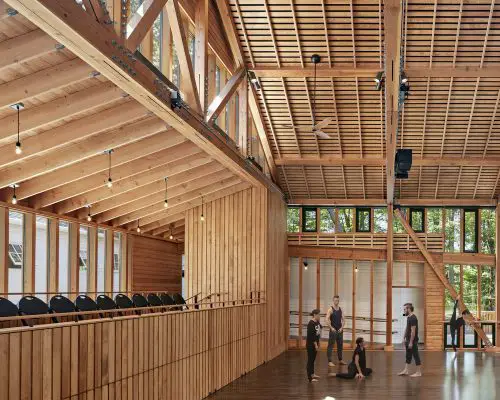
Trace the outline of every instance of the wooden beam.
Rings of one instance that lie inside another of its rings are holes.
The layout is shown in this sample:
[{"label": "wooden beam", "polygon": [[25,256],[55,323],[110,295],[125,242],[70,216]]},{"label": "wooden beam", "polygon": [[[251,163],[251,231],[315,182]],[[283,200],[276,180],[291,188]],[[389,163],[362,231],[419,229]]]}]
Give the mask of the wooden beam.
[{"label": "wooden beam", "polygon": [[387,159],[386,168],[386,198],[388,204],[392,204],[394,199],[395,181],[395,172],[394,164],[396,151],[398,126],[399,110],[400,71],[402,26],[402,9],[400,0],[386,0],[384,4],[384,34],[386,46],[385,47],[385,101],[386,143],[386,155]]},{"label": "wooden beam", "polygon": [[222,110],[223,110],[230,99],[234,93],[237,89],[242,79],[246,77],[246,71],[244,67],[240,67],[232,76],[220,92],[215,98],[212,102],[208,108],[206,120],[210,122],[214,121]]},{"label": "wooden beam", "polygon": [[14,183],[18,183],[55,170],[57,169],[103,152],[108,149],[117,147],[129,143],[165,130],[165,124],[155,117],[151,117],[132,124],[127,125],[106,133],[106,135],[97,135],[91,136],[75,144],[62,147],[47,158],[44,154],[32,157],[0,169],[0,187],[6,187]]},{"label": "wooden beam", "polygon": [[94,114],[89,115],[52,129],[50,129],[22,140],[23,152],[19,155],[12,151],[12,145],[10,144],[0,147],[0,153],[2,157],[0,161],[0,167],[4,167],[10,164],[23,162],[35,156],[39,158],[43,157],[43,154],[75,142],[80,141],[98,134],[124,125],[128,123],[132,123],[146,116],[146,111],[143,106],[134,101],[130,101]]},{"label": "wooden beam", "polygon": [[35,289],[35,266],[36,244],[36,215],[32,214],[24,214],[23,231],[24,244],[23,249],[23,292],[27,294],[29,293],[33,293]]},{"label": "wooden beam", "polygon": [[209,0],[197,0],[196,4],[195,21],[195,55],[196,59],[195,64],[195,77],[201,106],[202,114],[205,115],[209,104],[208,91],[208,42],[209,20]]},{"label": "wooden beam", "polygon": [[244,64],[243,50],[237,33],[236,27],[233,19],[232,12],[229,5],[228,0],[216,0],[217,5],[221,18],[223,25],[231,50],[231,52],[235,61],[236,65],[243,66]]},{"label": "wooden beam", "polygon": [[169,0],[166,7],[172,33],[173,41],[179,62],[181,72],[181,91],[185,93],[187,103],[200,114],[202,111],[201,104],[196,84],[193,67],[190,57],[187,40],[180,9],[179,10],[178,0]]},{"label": "wooden beam", "polygon": [[168,0],[145,0],[139,7],[135,13],[131,16],[127,25],[127,47],[134,51],[141,43],[147,34],[151,29],[156,19]]},{"label": "wooden beam", "polygon": [[447,78],[453,77],[471,78],[496,78],[500,77],[500,68],[493,66],[488,66],[484,67],[471,65],[471,66],[456,67],[452,66],[447,67],[415,68],[409,68],[405,69],[405,73],[409,79],[414,78],[420,78],[425,77],[438,78],[442,77]]},{"label": "wooden beam", "polygon": [[[495,259],[496,265],[500,266],[500,205],[497,205],[495,212],[495,220],[496,224],[495,229]],[[498,268],[496,268],[495,275],[495,300],[496,328],[496,332],[499,333],[500,323],[500,275],[498,272]],[[0,225],[1,227],[1,220]]]},{"label": "wooden beam", "polygon": [[[462,297],[463,296],[459,296],[455,289],[444,274],[442,264],[437,264],[434,260],[431,254],[414,231],[401,213],[399,209],[394,211],[394,215],[397,217],[420,251],[425,258],[427,262],[443,285],[448,291],[453,300],[458,300],[461,312],[467,309]],[[483,341],[486,347],[493,347],[490,341],[479,324],[475,323],[475,319],[472,314],[467,315],[462,315],[464,319],[476,332]]]},{"label": "wooden beam", "polygon": [[83,61],[79,59],[74,59],[39,71],[15,80],[4,83],[0,85],[0,108],[2,108],[16,103],[25,101],[33,97],[38,96],[44,93],[56,90],[67,85],[89,79],[93,69]]},{"label": "wooden beam", "polygon": [[318,206],[386,206],[386,199],[342,199],[344,198],[336,199],[323,199],[319,198],[315,199],[297,198],[293,198],[288,200],[289,206],[299,205]]},{"label": "wooden beam", "polygon": [[[21,111],[20,116],[22,122],[20,125],[20,134],[42,127],[48,124],[54,123],[112,102],[123,96],[123,91],[110,82],[94,86],[56,99],[32,108],[27,108]],[[0,125],[2,128],[0,131],[0,142],[17,135],[17,113],[14,112],[0,120]]]},{"label": "wooden beam", "polygon": [[[325,77],[329,78],[336,77],[366,77],[375,79],[377,73],[381,71],[379,64],[371,64],[367,65],[359,64],[357,66],[335,67],[319,67],[316,69],[317,77]],[[251,70],[259,77],[262,78],[305,78],[314,77],[314,68],[310,67],[305,68],[300,65],[295,66],[287,66],[278,68],[271,66],[257,66]]]},{"label": "wooden beam", "polygon": [[37,29],[24,34],[4,41],[0,43],[0,70],[9,67],[16,67],[20,64],[56,51],[56,44],[55,40],[40,29]]},{"label": "wooden beam", "polygon": [[[498,204],[497,200],[485,199],[429,199],[398,199],[398,205],[405,206],[436,207],[465,207],[469,206],[478,207],[494,207]],[[287,201],[290,206],[297,205],[326,206],[370,206],[374,207],[381,206],[386,204],[386,199],[376,198],[361,199],[357,198],[350,199],[336,198],[311,198],[292,198]]]},{"label": "wooden beam", "polygon": [[393,350],[392,335],[392,296],[393,274],[394,248],[393,250],[393,204],[391,203],[387,205],[387,213],[388,217],[387,222],[387,246],[386,261],[387,259],[386,272],[386,350]]}]

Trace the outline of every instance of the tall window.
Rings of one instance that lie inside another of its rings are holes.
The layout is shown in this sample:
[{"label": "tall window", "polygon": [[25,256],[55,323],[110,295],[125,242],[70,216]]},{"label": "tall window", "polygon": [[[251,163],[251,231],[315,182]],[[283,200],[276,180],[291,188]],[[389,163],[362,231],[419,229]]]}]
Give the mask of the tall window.
[{"label": "tall window", "polygon": [[79,231],[79,293],[86,293],[88,289],[88,276],[89,268],[88,270],[89,260],[89,228],[85,226],[80,226]]},{"label": "tall window", "polygon": [[317,230],[317,209],[315,208],[305,208],[305,207],[301,210],[303,210],[303,232],[316,232]]},{"label": "tall window", "polygon": [[[393,232],[396,233],[405,233],[406,231],[404,228],[403,224],[401,222],[398,217],[394,216],[393,221]],[[400,208],[400,211],[404,218],[407,220],[408,214],[408,208],[402,208],[404,207]]]},{"label": "tall window", "polygon": [[349,232],[353,232],[354,225],[353,222],[353,217],[354,209],[350,208],[339,208],[338,211],[338,232],[343,232],[347,233]]},{"label": "tall window", "polygon": [[[221,71],[219,66],[217,65],[216,64],[215,73],[215,92],[216,96],[219,95],[221,88]],[[216,118],[214,122],[218,125],[218,118]]]},{"label": "tall window", "polygon": [[442,209],[438,208],[428,208],[427,211],[427,232],[430,233],[442,233]]},{"label": "tall window", "polygon": [[8,263],[8,293],[20,293],[17,294],[9,295],[9,300],[16,303],[22,298],[23,288],[24,255],[24,214],[19,212],[9,210],[9,246],[8,250],[9,254]]},{"label": "tall window", "polygon": [[330,207],[328,208],[320,208],[320,232],[327,233],[333,233],[335,230],[335,209]]},{"label": "tall window", "polygon": [[422,208],[411,208],[410,211],[410,224],[412,228],[415,232],[424,232],[424,209]]},{"label": "tall window", "polygon": [[290,207],[289,209],[288,207],[287,218],[287,231],[290,232],[299,232],[299,219],[300,208],[294,207]]},{"label": "tall window", "polygon": [[193,34],[189,34],[188,43],[188,49],[191,60],[193,71],[195,70],[195,61],[196,57],[195,48],[196,44],[195,37]]},{"label": "tall window", "polygon": [[387,208],[375,208],[374,211],[374,232],[377,233],[386,233],[387,231],[388,218],[387,217]]},{"label": "tall window", "polygon": [[234,136],[236,145],[237,144],[239,144],[239,94],[237,93],[236,92],[234,101],[235,107],[234,106],[235,118],[235,131]]},{"label": "tall window", "polygon": [[172,62],[171,66],[172,70],[172,82],[176,87],[180,89],[180,81],[181,77],[180,65],[176,50],[175,51],[175,47],[172,43]]},{"label": "tall window", "polygon": [[58,292],[67,295],[69,288],[69,280],[70,276],[69,269],[69,255],[70,253],[69,248],[70,244],[69,235],[69,222],[60,220],[59,223],[59,257],[58,280]]},{"label": "tall window", "polygon": [[48,219],[41,216],[36,216],[36,233],[35,256],[35,291],[39,297],[46,301],[47,301],[47,295],[42,293],[46,293],[48,286],[48,263],[49,249],[48,232],[49,234],[48,225]]},{"label": "tall window", "polygon": [[461,214],[461,210],[456,208],[451,209],[446,209],[445,212],[446,217],[445,222],[446,222],[445,229],[445,251],[452,252],[460,252],[460,236]]},{"label": "tall window", "polygon": [[152,32],[153,39],[152,56],[152,62],[160,71],[162,66],[161,64],[162,46],[161,48],[162,42],[162,23],[163,13],[160,13],[156,19],[153,25]]},{"label": "tall window", "polygon": [[[461,293],[460,281],[461,269],[459,265],[445,265],[445,272],[449,282],[454,288],[457,293]],[[455,301],[453,299],[450,294],[448,290],[445,290],[445,312],[446,318],[449,318],[452,314]]]},{"label": "tall window", "polygon": [[98,233],[97,264],[97,292],[100,294],[104,293],[105,287],[105,265],[106,247],[105,230],[101,229],[98,229]]},{"label": "tall window", "polygon": [[122,270],[122,234],[119,232],[114,232],[113,235],[114,244],[113,247],[113,290],[114,296],[120,292],[120,281]]},{"label": "tall window", "polygon": [[370,232],[371,230],[371,209],[369,208],[357,208],[356,211],[356,231],[359,232]]},{"label": "tall window", "polygon": [[478,230],[477,217],[478,213],[476,209],[472,210],[468,209],[464,209],[464,227],[463,236],[464,252],[477,252],[477,242]]},{"label": "tall window", "polygon": [[480,280],[481,278],[481,309],[482,313],[481,318],[484,319],[497,319],[494,317],[495,305],[495,286],[496,268],[493,266],[482,266]]},{"label": "tall window", "polygon": [[481,252],[488,254],[495,254],[495,232],[496,228],[495,213],[495,209],[481,209]]}]

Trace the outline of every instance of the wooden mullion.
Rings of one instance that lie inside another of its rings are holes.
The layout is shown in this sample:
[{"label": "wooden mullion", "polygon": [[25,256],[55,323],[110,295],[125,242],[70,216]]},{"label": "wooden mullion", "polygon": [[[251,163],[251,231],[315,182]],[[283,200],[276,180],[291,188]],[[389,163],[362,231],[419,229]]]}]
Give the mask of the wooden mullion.
[{"label": "wooden mullion", "polygon": [[195,77],[201,106],[202,114],[205,115],[211,100],[208,97],[208,51],[209,17],[209,0],[198,0],[196,3],[195,18],[195,55],[196,59],[195,66]]},{"label": "wooden mullion", "polygon": [[55,295],[58,291],[59,262],[59,219],[51,218],[48,220],[49,224],[49,270],[48,287],[48,291],[51,295]]},{"label": "wooden mullion", "polygon": [[8,273],[9,257],[8,253],[9,233],[9,209],[6,207],[0,207],[0,290],[3,294],[8,292]]},{"label": "wooden mullion", "polygon": [[35,251],[36,243],[36,215],[32,213],[24,213],[23,234],[24,238],[23,265],[23,291],[25,294],[34,293],[35,287],[35,265],[36,249]]}]

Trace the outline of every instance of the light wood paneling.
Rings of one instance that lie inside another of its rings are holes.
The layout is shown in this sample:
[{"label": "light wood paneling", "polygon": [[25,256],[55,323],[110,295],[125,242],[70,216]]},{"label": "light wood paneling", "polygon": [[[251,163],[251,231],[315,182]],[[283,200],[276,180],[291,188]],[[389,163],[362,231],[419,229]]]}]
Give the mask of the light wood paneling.
[{"label": "light wood paneling", "polygon": [[126,317],[41,326],[33,328],[13,328],[0,331],[0,353],[4,364],[0,371],[0,398],[61,399],[180,399],[187,400],[203,398],[265,362],[266,304],[256,304],[231,307]]},{"label": "light wood paneling", "polygon": [[444,299],[445,291],[442,283],[429,265],[430,264],[425,263],[424,271],[425,287],[425,337],[424,341],[426,350],[442,350],[443,346],[443,327],[444,305]]},{"label": "light wood paneling", "polygon": [[173,292],[181,292],[181,256],[176,243],[135,235],[129,247],[131,253],[132,269],[131,285],[132,291]]}]

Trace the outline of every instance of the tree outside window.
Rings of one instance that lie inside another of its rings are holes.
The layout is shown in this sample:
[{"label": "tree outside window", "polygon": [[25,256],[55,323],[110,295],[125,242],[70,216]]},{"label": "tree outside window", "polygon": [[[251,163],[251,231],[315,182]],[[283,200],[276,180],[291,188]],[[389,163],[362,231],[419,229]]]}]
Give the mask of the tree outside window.
[{"label": "tree outside window", "polygon": [[350,208],[339,208],[338,211],[338,216],[339,232],[343,232],[347,233],[349,232],[353,232],[353,215],[354,209]]},{"label": "tree outside window", "polygon": [[370,232],[371,230],[371,225],[370,221],[371,215],[371,209],[367,208],[357,208],[356,211],[356,231],[359,232]]},{"label": "tree outside window", "polygon": [[300,208],[294,207],[290,207],[289,209],[288,207],[287,218],[287,231],[293,233],[299,232],[299,220],[300,220],[299,216]]},{"label": "tree outside window", "polygon": [[377,233],[386,233],[387,231],[388,222],[387,213],[387,208],[375,208],[374,211],[374,232]]},{"label": "tree outside window", "polygon": [[445,209],[445,251],[450,252],[460,252],[460,234],[461,214],[461,210],[457,208],[451,209]]},{"label": "tree outside window", "polygon": [[494,209],[481,209],[481,252],[487,254],[495,254],[495,235],[496,225],[495,214],[496,214]]},{"label": "tree outside window", "polygon": [[333,208],[320,208],[320,232],[327,233],[334,233],[335,231],[335,209]]},{"label": "tree outside window", "polygon": [[[404,227],[399,218],[395,216],[393,219],[393,232],[396,233],[404,233],[406,232]],[[408,208],[400,208],[401,213],[403,216],[403,217],[407,219],[408,212]]]},{"label": "tree outside window", "polygon": [[442,209],[438,208],[428,208],[427,211],[427,232],[430,233],[442,233]]},{"label": "tree outside window", "polygon": [[315,208],[303,208],[303,231],[306,232],[316,232],[317,230],[317,209]]}]

